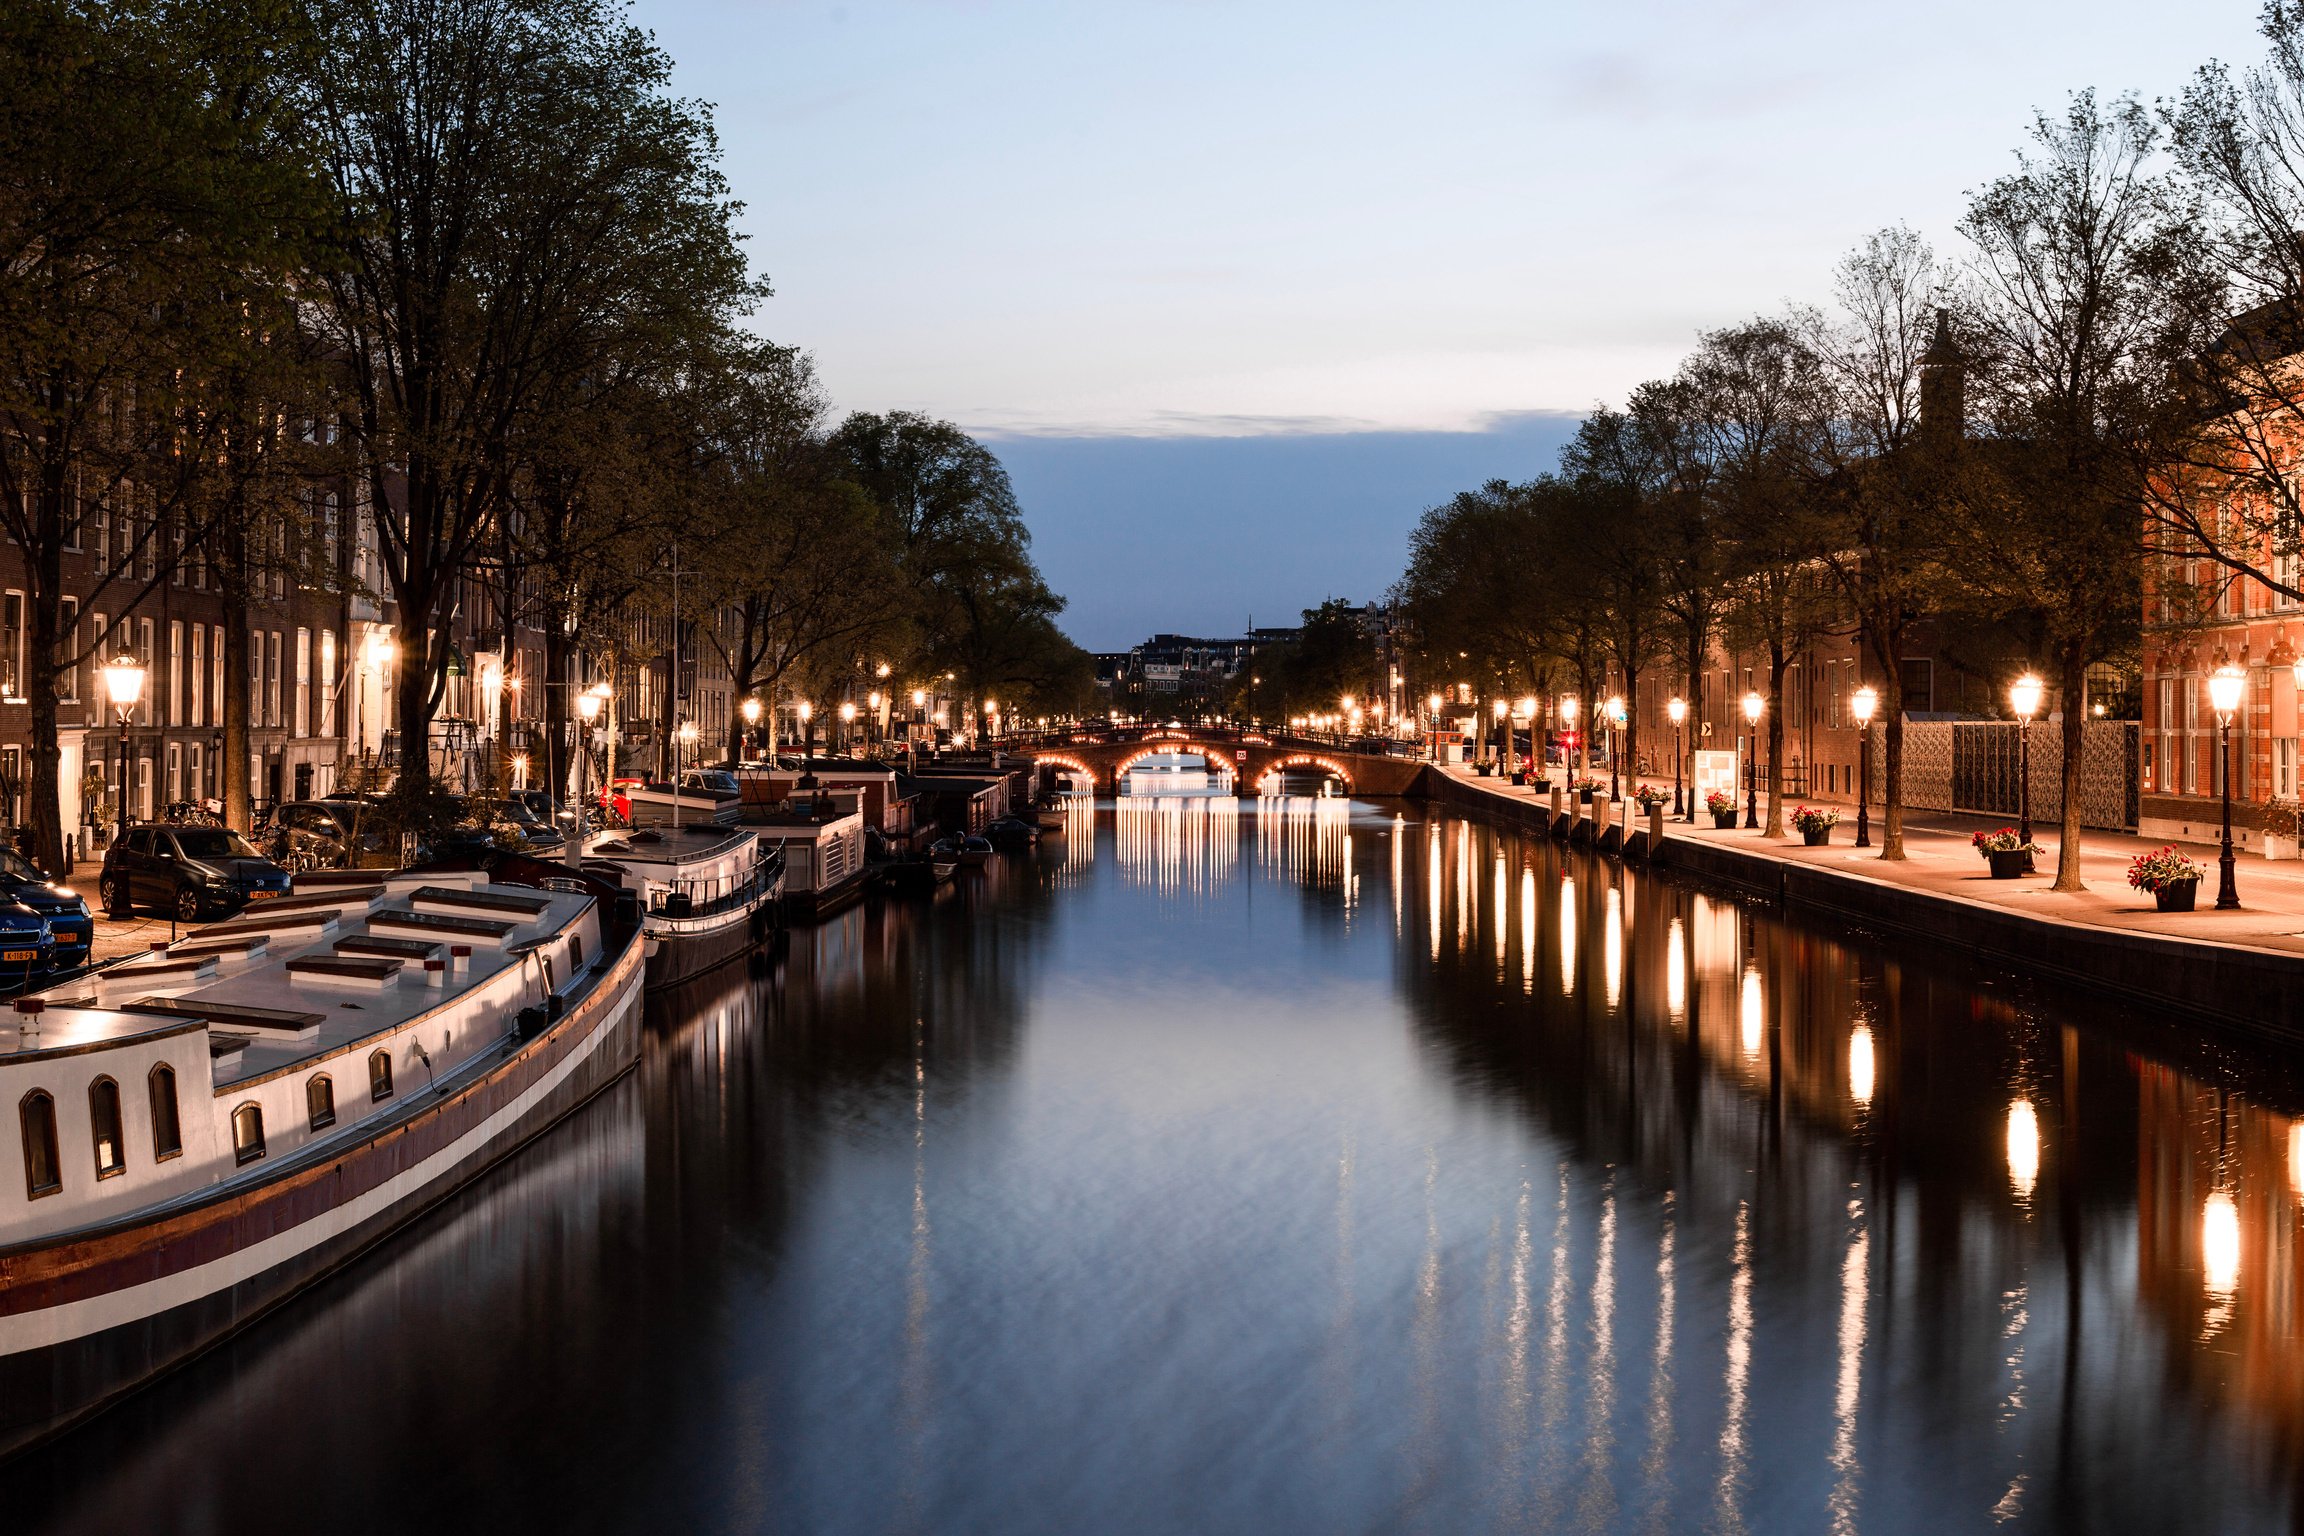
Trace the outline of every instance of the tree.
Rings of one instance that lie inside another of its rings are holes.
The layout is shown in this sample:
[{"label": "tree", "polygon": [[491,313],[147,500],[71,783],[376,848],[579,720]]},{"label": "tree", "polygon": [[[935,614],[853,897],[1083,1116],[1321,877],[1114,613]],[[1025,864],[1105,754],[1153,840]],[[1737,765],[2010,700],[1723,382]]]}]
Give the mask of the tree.
[{"label": "tree", "polygon": [[1820,366],[1791,321],[1764,318],[1703,336],[1697,351],[1682,368],[1697,426],[1706,436],[1708,457],[1733,630],[1766,654],[1768,669],[1766,724],[1768,747],[1766,835],[1782,836],[1784,681],[1790,663],[1830,617],[1820,563],[1823,533],[1810,465],[1829,403]]},{"label": "tree", "polygon": [[1599,599],[1601,640],[1613,661],[1628,705],[1621,756],[1635,777],[1638,771],[1638,689],[1642,672],[1662,647],[1670,620],[1658,505],[1668,502],[1673,488],[1672,461],[1646,429],[1648,419],[1603,408],[1585,419],[1561,457],[1566,492],[1579,509],[1578,521],[1583,529],[1581,573]]},{"label": "tree", "polygon": [[1912,231],[1899,227],[1878,232],[1842,261],[1835,274],[1836,314],[1804,317],[1807,345],[1820,362],[1831,402],[1814,437],[1821,485],[1819,553],[1857,625],[1859,641],[1880,681],[1884,814],[1879,858],[1903,860],[1904,713],[1902,661],[1913,625],[1952,595],[1943,558],[1946,508],[1960,469],[1965,432],[1964,369],[1931,249]]},{"label": "tree", "polygon": [[176,535],[186,533],[193,486],[211,462],[221,415],[204,393],[257,325],[280,322],[275,303],[294,263],[303,165],[283,118],[269,45],[284,19],[264,4],[82,3],[78,0],[27,0],[0,15],[0,404],[0,528],[24,550],[26,676],[15,680],[31,708],[28,810],[37,860],[51,870],[63,866],[59,789],[58,677],[89,654],[63,629],[63,551],[80,544],[83,515],[101,503],[120,538],[99,556],[90,603],[107,592],[128,607],[169,577]]},{"label": "tree", "polygon": [[2191,348],[2182,304],[2172,302],[2192,253],[2186,211],[2151,169],[2158,134],[2141,104],[2128,97],[2106,104],[2081,91],[2060,119],[2039,116],[2017,170],[1975,193],[1961,226],[1973,249],[1963,283],[1965,330],[1974,338],[1984,441],[1966,453],[1949,540],[1964,592],[1982,609],[2031,614],[2054,667],[2062,717],[2062,835],[2055,890],[2081,890],[2081,776],[2089,666],[2134,643],[2141,613],[2138,551],[2152,465],[2138,448],[2161,437],[2161,422],[2185,409],[2178,366]]},{"label": "tree", "polygon": [[384,572],[398,611],[400,669],[394,691],[402,783],[413,802],[429,786],[428,726],[450,651],[437,641],[454,583],[502,523],[521,467],[514,448],[524,422],[574,361],[595,357],[610,318],[678,303],[735,310],[757,292],[745,279],[707,110],[668,94],[670,59],[605,0],[312,0],[320,48],[306,79],[306,112],[326,163],[336,245],[320,276],[315,316],[349,371]]}]

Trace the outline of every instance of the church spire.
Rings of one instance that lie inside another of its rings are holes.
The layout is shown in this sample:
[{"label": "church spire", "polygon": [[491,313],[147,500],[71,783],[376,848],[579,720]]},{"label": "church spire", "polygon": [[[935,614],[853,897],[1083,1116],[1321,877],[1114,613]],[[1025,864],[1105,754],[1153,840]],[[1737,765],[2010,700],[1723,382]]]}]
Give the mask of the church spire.
[{"label": "church spire", "polygon": [[1921,360],[1920,405],[1920,436],[1931,448],[1946,449],[1956,447],[1965,435],[1964,394],[1965,362],[1951,331],[1949,310],[1938,308],[1935,336]]}]

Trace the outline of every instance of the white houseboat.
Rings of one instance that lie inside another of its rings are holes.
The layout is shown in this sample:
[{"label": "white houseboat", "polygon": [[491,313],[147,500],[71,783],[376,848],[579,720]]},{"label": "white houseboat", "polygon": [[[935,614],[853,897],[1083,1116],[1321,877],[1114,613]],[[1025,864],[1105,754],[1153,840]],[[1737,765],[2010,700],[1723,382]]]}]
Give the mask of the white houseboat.
[{"label": "white houseboat", "polygon": [[644,949],[627,903],[604,880],[512,859],[495,874],[341,872],[251,913],[30,998],[0,1017],[0,1100],[18,1123],[0,1138],[0,1455],[42,1439],[227,1335],[459,1187],[600,1090],[637,1060]]},{"label": "white houseboat", "polygon": [[781,903],[789,915],[807,920],[832,914],[860,898],[866,887],[865,824],[854,794],[827,793],[808,798],[797,798],[773,808],[746,806],[746,821],[766,841],[780,849],[786,874]]},{"label": "white houseboat", "polygon": [[751,951],[774,924],[786,877],[783,854],[753,831],[709,822],[600,834],[585,849],[586,869],[617,879],[638,895],[648,950],[647,985],[651,990],[669,988]]}]

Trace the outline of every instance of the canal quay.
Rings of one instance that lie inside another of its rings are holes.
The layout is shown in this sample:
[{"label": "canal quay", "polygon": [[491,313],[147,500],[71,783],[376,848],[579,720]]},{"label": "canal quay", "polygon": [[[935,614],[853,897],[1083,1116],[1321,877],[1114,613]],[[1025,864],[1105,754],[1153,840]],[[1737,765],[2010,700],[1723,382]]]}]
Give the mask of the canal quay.
[{"label": "canal quay", "polygon": [[2297,1316],[2304,1084],[2294,1061],[1930,942],[1882,934],[1413,799],[1169,794],[1071,801],[1065,831],[915,899],[874,898],[792,934],[774,955],[652,999],[638,1070],[399,1236],[189,1366],[0,1472],[9,1531],[620,1529],[989,1532],[2291,1530],[2304,1465],[2304,1324]]}]

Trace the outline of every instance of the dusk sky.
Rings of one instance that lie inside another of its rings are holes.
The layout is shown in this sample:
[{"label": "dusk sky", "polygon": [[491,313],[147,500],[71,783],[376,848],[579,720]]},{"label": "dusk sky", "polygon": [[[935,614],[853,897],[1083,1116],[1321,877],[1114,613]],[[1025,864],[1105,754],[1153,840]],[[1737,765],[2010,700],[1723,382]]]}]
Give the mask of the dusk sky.
[{"label": "dusk sky", "polygon": [[1504,5],[879,3],[842,6],[643,0],[635,12],[679,61],[679,89],[713,101],[755,262],[777,287],[759,328],[813,352],[839,410],[918,408],[987,436],[1011,467],[1048,579],[1072,601],[1064,626],[1089,648],[1122,648],[1155,629],[1216,633],[1281,621],[1329,594],[1367,599],[1396,577],[1416,513],[1460,487],[1544,470],[1577,414],[1671,368],[1698,331],[1822,293],[1833,261],[1868,232],[1901,219],[1954,255],[1962,193],[2006,169],[2029,115],[2084,85],[2165,95],[2208,58],[2255,59],[2254,5],[2072,0],[1932,5]]}]

